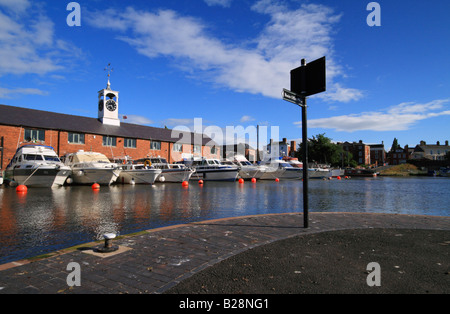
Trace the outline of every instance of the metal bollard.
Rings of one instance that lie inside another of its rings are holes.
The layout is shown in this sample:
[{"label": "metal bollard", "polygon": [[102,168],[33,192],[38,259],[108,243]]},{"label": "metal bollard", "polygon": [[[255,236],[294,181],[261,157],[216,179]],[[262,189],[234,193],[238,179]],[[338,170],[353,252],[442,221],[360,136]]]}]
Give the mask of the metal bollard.
[{"label": "metal bollard", "polygon": [[108,253],[113,252],[118,250],[118,246],[113,246],[112,243],[112,239],[116,238],[116,234],[112,233],[107,233],[103,235],[105,242],[104,247],[98,248],[97,251],[103,253]]}]

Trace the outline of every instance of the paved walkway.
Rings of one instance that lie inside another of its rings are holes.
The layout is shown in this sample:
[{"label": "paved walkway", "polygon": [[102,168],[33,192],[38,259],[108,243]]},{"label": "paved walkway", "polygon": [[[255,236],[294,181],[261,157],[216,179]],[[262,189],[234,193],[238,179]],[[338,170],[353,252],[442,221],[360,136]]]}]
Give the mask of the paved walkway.
[{"label": "paved walkway", "polygon": [[[92,294],[147,293],[163,293],[168,291],[177,293],[176,284],[212,269],[231,257],[245,256],[241,253],[251,254],[250,248],[276,246],[275,241],[298,238],[300,236],[313,236],[331,231],[348,232],[358,230],[392,230],[396,229],[415,230],[445,230],[443,236],[448,237],[450,229],[450,217],[349,213],[310,213],[309,229],[303,229],[303,214],[279,214],[241,217],[194,223],[146,231],[117,239],[112,242],[120,247],[116,254],[96,254],[93,249],[104,244],[91,243],[57,252],[50,256],[30,262],[29,260],[0,265],[0,294],[26,294],[30,293],[63,294],[88,293]],[[81,276],[81,286],[68,287],[67,281],[77,268],[66,268],[72,262],[79,263]],[[449,238],[444,238],[438,243],[448,255]],[[445,265],[437,263],[444,268],[443,272],[448,283],[448,258]],[[387,246],[389,242],[380,244]]]}]

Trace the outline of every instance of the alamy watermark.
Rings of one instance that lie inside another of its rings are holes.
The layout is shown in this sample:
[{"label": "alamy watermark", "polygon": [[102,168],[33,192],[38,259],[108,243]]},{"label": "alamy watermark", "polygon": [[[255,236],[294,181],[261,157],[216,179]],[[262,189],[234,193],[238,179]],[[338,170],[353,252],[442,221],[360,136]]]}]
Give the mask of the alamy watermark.
[{"label": "alamy watermark", "polygon": [[66,21],[67,25],[71,27],[76,26],[81,26],[81,8],[79,3],[75,2],[71,2],[66,6],[67,11],[71,11],[68,15]]},{"label": "alamy watermark", "polygon": [[366,21],[368,26],[372,27],[375,26],[381,26],[381,7],[379,3],[375,2],[369,2],[366,8],[367,11],[371,11],[367,17]]},{"label": "alamy watermark", "polygon": [[372,262],[367,265],[366,270],[370,272],[367,277],[366,282],[368,286],[372,287],[377,286],[377,287],[381,286],[381,268],[378,262]]},{"label": "alamy watermark", "polygon": [[67,277],[66,282],[69,287],[72,287],[77,286],[77,287],[81,286],[81,265],[75,262],[72,262],[68,264],[66,269],[67,271],[71,271]]}]

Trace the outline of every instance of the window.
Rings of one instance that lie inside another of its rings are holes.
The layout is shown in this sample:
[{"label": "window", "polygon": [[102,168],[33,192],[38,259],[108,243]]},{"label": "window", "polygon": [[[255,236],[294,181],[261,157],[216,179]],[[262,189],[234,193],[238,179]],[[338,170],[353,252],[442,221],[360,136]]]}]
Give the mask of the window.
[{"label": "window", "polygon": [[211,154],[216,154],[217,152],[217,150],[215,146],[212,146],[211,148],[211,152],[210,150]]},{"label": "window", "polygon": [[117,138],[115,137],[103,136],[103,146],[109,146],[116,147]]},{"label": "window", "polygon": [[68,143],[75,144],[85,144],[85,136],[84,134],[74,133],[69,132],[68,135]]},{"label": "window", "polygon": [[136,145],[137,140],[135,139],[126,139],[125,137],[124,142],[124,147],[127,148],[136,148],[137,144]]},{"label": "window", "polygon": [[25,141],[40,141],[44,142],[45,140],[45,130],[33,129],[25,129],[24,138]]},{"label": "window", "polygon": [[193,148],[193,152],[196,153],[201,153],[201,145],[194,145]]},{"label": "window", "polygon": [[153,150],[161,150],[161,142],[159,141],[151,141],[150,145],[150,149]]},{"label": "window", "polygon": [[182,152],[182,144],[175,143],[173,147],[173,151],[176,152]]}]

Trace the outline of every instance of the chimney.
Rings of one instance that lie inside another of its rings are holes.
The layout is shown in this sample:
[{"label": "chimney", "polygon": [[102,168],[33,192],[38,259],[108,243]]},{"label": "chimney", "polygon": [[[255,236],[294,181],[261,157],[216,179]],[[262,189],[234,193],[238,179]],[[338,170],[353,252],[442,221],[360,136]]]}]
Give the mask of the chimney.
[{"label": "chimney", "polygon": [[439,146],[440,146],[440,141],[437,141],[436,145]]},{"label": "chimney", "polygon": [[293,156],[294,156],[294,155],[296,151],[296,141],[291,141],[290,151],[290,155]]},{"label": "chimney", "polygon": [[445,142],[446,147],[447,146],[449,146],[449,141],[447,139]]},{"label": "chimney", "polygon": [[283,138],[283,144],[286,144],[287,142],[287,138]]}]

